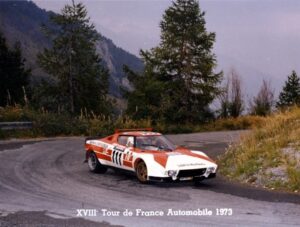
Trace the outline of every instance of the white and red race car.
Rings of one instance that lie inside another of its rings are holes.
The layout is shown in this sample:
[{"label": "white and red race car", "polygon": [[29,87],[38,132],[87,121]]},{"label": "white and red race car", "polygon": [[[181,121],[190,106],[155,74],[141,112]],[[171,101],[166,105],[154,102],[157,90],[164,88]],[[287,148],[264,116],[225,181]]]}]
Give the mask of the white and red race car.
[{"label": "white and red race car", "polygon": [[206,179],[216,177],[217,164],[204,153],[200,151],[190,150],[183,147],[177,147],[164,136],[156,132],[152,132],[152,129],[134,129],[132,130],[116,130],[113,135],[99,139],[87,139],[85,143],[86,157],[90,171],[100,173],[105,173],[108,167],[113,167],[134,172],[141,183],[145,183],[149,181],[178,181],[189,180],[200,181]]}]

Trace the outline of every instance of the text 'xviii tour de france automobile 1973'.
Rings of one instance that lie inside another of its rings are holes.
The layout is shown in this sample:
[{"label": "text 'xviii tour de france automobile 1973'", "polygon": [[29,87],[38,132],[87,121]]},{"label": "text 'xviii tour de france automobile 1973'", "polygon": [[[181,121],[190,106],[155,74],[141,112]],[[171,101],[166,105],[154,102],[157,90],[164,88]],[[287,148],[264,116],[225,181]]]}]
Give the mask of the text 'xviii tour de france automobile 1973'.
[{"label": "text 'xviii tour de france automobile 1973'", "polygon": [[190,150],[186,148],[176,146],[160,133],[152,132],[152,129],[131,129],[127,130],[116,130],[114,134],[101,139],[97,138],[87,139],[85,143],[86,157],[90,171],[98,173],[105,173],[108,167],[112,167],[130,171],[136,174],[137,178],[142,184],[150,181],[184,181],[189,180],[200,181],[206,179],[216,177],[217,164],[204,153],[200,151]]}]

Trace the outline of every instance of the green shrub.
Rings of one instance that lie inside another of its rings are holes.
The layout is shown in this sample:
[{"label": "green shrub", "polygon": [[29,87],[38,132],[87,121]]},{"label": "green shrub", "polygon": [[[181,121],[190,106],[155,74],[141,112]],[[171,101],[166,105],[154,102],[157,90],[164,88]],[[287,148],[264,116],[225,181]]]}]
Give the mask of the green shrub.
[{"label": "green shrub", "polygon": [[43,136],[48,136],[65,135],[69,135],[71,132],[70,123],[68,119],[62,115],[54,116],[50,114],[42,114],[36,118],[34,122],[34,129],[38,131]]},{"label": "green shrub", "polygon": [[26,121],[30,120],[31,112],[28,108],[22,108],[21,106],[17,105],[15,106],[10,106],[3,108],[4,107],[0,107],[0,122],[4,122],[19,121]]},{"label": "green shrub", "polygon": [[159,119],[152,120],[150,119],[134,120],[128,116],[117,117],[116,119],[104,116],[98,116],[87,110],[82,111],[81,115],[75,117],[65,113],[63,114],[48,112],[42,109],[40,110],[35,110],[28,107],[22,107],[18,105],[0,108],[0,121],[33,121],[33,129],[20,131],[2,132],[2,138],[22,136],[26,137],[35,136],[61,136],[76,135],[95,136],[93,135],[105,136],[113,133],[116,128],[124,129],[141,128],[154,128],[154,130],[164,133],[188,133],[206,131],[231,130],[250,128],[263,122],[264,117],[248,116],[244,116],[237,118],[233,118],[221,119],[203,124],[187,124],[183,123],[175,124],[169,124]]}]

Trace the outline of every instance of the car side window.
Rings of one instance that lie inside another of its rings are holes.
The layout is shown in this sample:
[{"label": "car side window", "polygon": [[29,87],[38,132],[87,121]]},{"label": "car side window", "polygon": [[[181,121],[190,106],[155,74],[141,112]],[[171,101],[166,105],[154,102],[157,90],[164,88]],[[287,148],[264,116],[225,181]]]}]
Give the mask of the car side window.
[{"label": "car side window", "polygon": [[129,136],[119,136],[118,139],[118,143],[121,145],[126,146],[127,140]]},{"label": "car side window", "polygon": [[121,145],[128,147],[134,147],[135,143],[135,137],[131,135],[121,135],[123,136],[119,136],[118,139],[118,143]]}]

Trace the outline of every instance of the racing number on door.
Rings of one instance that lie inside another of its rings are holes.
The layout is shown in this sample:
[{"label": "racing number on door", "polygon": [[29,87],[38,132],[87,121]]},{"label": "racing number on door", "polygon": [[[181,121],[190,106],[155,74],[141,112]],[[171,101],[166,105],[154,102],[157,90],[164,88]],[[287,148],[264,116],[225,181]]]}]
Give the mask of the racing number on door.
[{"label": "racing number on door", "polygon": [[112,153],[112,162],[118,165],[122,165],[122,162],[124,153],[124,149],[116,147],[114,147]]}]

